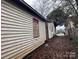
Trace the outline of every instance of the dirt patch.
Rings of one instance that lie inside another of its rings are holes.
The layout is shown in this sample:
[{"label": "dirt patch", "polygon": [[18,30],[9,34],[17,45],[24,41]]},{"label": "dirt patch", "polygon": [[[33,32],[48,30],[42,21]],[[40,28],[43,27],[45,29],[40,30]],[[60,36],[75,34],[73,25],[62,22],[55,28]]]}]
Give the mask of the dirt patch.
[{"label": "dirt patch", "polygon": [[72,43],[67,36],[63,36],[65,37],[56,37],[46,41],[46,43],[41,46],[31,53],[23,58],[24,59],[77,59],[77,49]]}]

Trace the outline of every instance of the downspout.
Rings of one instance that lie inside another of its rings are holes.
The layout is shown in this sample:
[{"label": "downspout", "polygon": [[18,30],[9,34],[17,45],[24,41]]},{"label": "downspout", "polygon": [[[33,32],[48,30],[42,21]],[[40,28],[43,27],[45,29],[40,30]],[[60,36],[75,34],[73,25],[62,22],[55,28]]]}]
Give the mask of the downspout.
[{"label": "downspout", "polygon": [[46,20],[45,24],[46,32],[46,40],[50,39],[49,38],[48,27],[48,22]]}]

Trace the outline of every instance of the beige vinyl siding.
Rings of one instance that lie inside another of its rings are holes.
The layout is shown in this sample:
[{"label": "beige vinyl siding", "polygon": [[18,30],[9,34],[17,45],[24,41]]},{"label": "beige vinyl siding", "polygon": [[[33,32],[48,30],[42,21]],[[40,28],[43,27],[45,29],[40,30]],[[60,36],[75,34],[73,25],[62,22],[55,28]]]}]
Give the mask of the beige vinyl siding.
[{"label": "beige vinyl siding", "polygon": [[55,28],[53,22],[52,23],[48,23],[48,28],[49,38],[52,38],[55,34]]},{"label": "beige vinyl siding", "polygon": [[[26,12],[25,12],[21,9],[20,9],[17,7],[9,3],[4,0],[2,0],[1,5],[1,59],[21,59],[22,58],[29,53],[44,43],[45,39],[45,24],[43,24],[45,22],[40,21],[42,22],[44,28],[43,33],[44,31],[44,38],[41,37],[41,36],[38,38],[33,38],[33,16]],[[43,26],[39,27],[41,26],[38,27],[40,28]],[[39,26],[41,24],[40,22]],[[41,29],[40,33],[42,31]]]},{"label": "beige vinyl siding", "polygon": [[39,30],[40,36],[39,41],[41,38],[41,41],[45,41],[46,39],[46,33],[45,22],[39,21]]}]

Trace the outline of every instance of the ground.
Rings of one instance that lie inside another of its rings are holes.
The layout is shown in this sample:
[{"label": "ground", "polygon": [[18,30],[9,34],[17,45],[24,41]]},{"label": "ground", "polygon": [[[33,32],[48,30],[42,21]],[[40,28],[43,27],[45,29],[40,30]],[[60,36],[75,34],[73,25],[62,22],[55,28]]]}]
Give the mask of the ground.
[{"label": "ground", "polygon": [[58,36],[56,37],[55,37],[46,41],[46,43],[41,46],[31,53],[23,58],[24,59],[77,59],[77,49],[74,45],[69,39],[67,36]]}]

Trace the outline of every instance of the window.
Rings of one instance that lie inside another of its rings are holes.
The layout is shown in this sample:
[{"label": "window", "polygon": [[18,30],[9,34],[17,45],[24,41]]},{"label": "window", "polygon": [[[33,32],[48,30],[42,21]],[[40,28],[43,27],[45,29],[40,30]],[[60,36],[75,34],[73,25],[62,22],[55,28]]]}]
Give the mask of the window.
[{"label": "window", "polygon": [[39,22],[37,18],[33,18],[33,37],[35,38],[39,37]]}]

